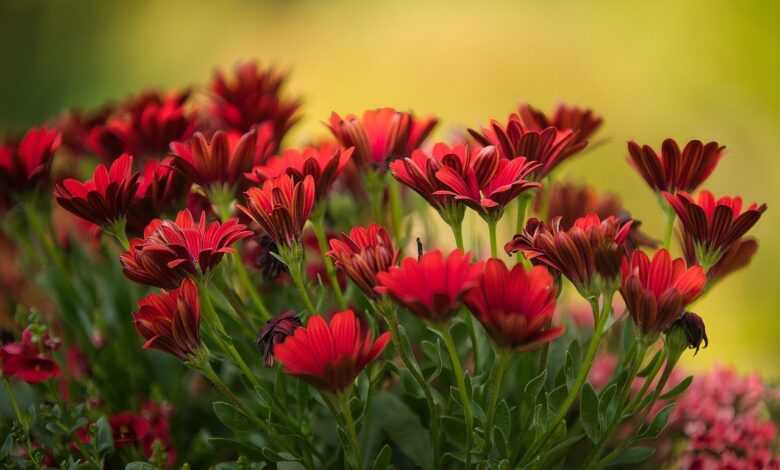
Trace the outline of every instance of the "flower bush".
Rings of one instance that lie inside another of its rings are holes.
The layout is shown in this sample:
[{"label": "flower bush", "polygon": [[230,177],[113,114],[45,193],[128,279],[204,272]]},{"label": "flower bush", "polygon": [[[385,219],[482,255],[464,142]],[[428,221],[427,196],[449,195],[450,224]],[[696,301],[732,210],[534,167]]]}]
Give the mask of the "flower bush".
[{"label": "flower bush", "polygon": [[[748,265],[759,244],[747,235],[767,207],[697,190],[715,169],[726,148],[715,142],[664,140],[659,156],[651,147],[628,141],[627,160],[656,195],[668,225],[657,240],[612,196],[556,179],[556,170],[571,159],[582,158],[605,121],[592,110],[563,104],[549,115],[524,103],[509,118],[437,143],[431,136],[440,119],[387,108],[330,116],[323,129],[332,136],[294,146],[284,136],[299,119],[300,100],[286,95],[286,73],[249,62],[215,74],[202,101],[190,98],[196,90],[148,92],[91,112],[71,111],[0,145],[2,287],[0,367],[3,383],[0,461],[6,468],[127,469],[174,468],[529,469],[675,465],[687,468],[778,468],[776,428],[770,417],[778,393],[756,377],[742,378],[724,367],[702,377],[686,377],[677,365],[685,350],[707,347],[706,312],[691,313],[696,301],[731,273]],[[464,217],[472,212],[481,230],[464,231]],[[438,234],[428,221],[438,217],[449,230]],[[499,237],[507,226],[515,236]]]}]

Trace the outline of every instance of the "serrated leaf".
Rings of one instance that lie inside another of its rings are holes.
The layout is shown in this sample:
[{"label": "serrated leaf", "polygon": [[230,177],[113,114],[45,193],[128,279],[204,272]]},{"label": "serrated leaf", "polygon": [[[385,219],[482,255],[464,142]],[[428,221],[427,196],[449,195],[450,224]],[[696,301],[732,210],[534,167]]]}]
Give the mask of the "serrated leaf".
[{"label": "serrated leaf", "polygon": [[392,450],[386,443],[380,451],[374,461],[372,465],[371,470],[386,470],[390,468],[391,461],[392,457]]},{"label": "serrated leaf", "polygon": [[693,380],[693,376],[688,376],[669,391],[660,396],[660,400],[670,400],[676,398],[685,392],[692,382]]},{"label": "serrated leaf", "polygon": [[599,398],[590,383],[586,382],[582,389],[580,399],[580,408],[581,422],[584,430],[589,439],[594,443],[599,442],[601,435],[602,426],[599,419]]},{"label": "serrated leaf", "polygon": [[250,431],[255,429],[247,415],[232,404],[225,402],[214,402],[212,405],[214,411],[218,419],[228,428],[234,431],[243,432]]},{"label": "serrated leaf", "polygon": [[650,447],[632,447],[624,451],[614,460],[607,465],[611,466],[637,464],[643,462],[649,458],[655,453],[655,449]]},{"label": "serrated leaf", "polygon": [[96,425],[95,445],[98,452],[102,457],[110,453],[114,450],[114,444],[112,432],[110,425],[106,417],[103,416],[97,420]]}]

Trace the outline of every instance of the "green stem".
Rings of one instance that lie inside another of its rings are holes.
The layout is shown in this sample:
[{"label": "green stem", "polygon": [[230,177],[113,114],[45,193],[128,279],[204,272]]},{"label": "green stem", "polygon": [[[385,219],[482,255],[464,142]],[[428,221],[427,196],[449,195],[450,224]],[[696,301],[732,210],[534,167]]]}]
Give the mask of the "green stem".
[{"label": "green stem", "polygon": [[320,203],[320,207],[315,210],[315,214],[312,218],[312,225],[318,244],[322,261],[338,304],[341,309],[346,309],[348,305],[340,285],[335,268],[331,259],[327,254],[329,250],[325,229],[324,217],[325,213],[323,203]]},{"label": "green stem", "polygon": [[491,253],[491,257],[497,258],[497,233],[496,235],[497,221],[495,220],[489,220],[487,222],[489,230],[490,245]]},{"label": "green stem", "polygon": [[52,233],[46,227],[39,214],[34,199],[30,199],[22,202],[22,207],[26,218],[30,226],[32,232],[37,234],[42,242],[45,251],[49,257],[64,275],[68,273],[62,253],[55,245],[50,233]]},{"label": "green stem", "polygon": [[524,229],[529,204],[532,199],[532,194],[526,193],[520,195],[517,200],[516,233],[522,233]]},{"label": "green stem", "polygon": [[304,302],[305,307],[311,315],[316,313],[316,309],[312,301],[306,288],[303,278],[302,268],[303,267],[299,266],[294,269],[290,269],[290,274],[293,280],[294,284],[298,290]]},{"label": "green stem", "polygon": [[670,249],[673,231],[675,219],[676,219],[676,212],[672,208],[667,206],[665,209],[666,215],[666,223],[665,230],[664,234],[663,247],[668,250]]},{"label": "green stem", "polygon": [[464,417],[466,430],[465,467],[467,469],[471,468],[471,448],[473,439],[472,437],[474,425],[474,418],[470,400],[464,377],[464,370],[460,360],[454,340],[447,325],[436,325],[444,341],[449,355],[463,407]]},{"label": "green stem", "polygon": [[43,469],[41,463],[35,458],[30,433],[30,424],[20,410],[14,391],[8,379],[4,377],[3,382],[5,389],[10,401],[17,420],[22,427],[25,437],[25,446],[27,450],[28,456],[35,466],[39,469]]},{"label": "green stem", "polygon": [[256,311],[260,313],[261,319],[263,322],[267,321],[272,317],[254,285],[251,281],[249,274],[239,254],[235,253],[233,256],[233,263],[239,282],[246,294],[248,294],[251,301]]},{"label": "green stem", "polygon": [[493,379],[489,387],[489,401],[486,425],[485,438],[486,443],[485,454],[486,459],[489,457],[493,440],[492,436],[493,432],[497,403],[500,396],[503,382],[503,378],[510,362],[511,358],[511,351],[501,349],[497,351],[498,363],[493,375]]},{"label": "green stem", "polygon": [[303,300],[304,304],[310,315],[316,313],[316,309],[306,288],[304,277],[304,271],[305,257],[303,247],[299,241],[295,241],[292,245],[279,245],[279,255],[286,265],[293,282]]},{"label": "green stem", "polygon": [[450,225],[451,230],[452,230],[456,245],[457,249],[464,250],[464,245],[462,229],[462,219],[460,222],[454,223]]},{"label": "green stem", "polygon": [[389,194],[389,198],[391,214],[391,224],[394,237],[399,246],[405,246],[404,240],[403,227],[402,204],[399,183],[392,177],[388,174],[389,182],[387,184]]},{"label": "green stem", "polygon": [[360,443],[357,434],[349,400],[349,393],[344,393],[339,396],[339,400],[341,407],[341,411],[344,418],[346,430],[351,441],[353,465],[356,470],[360,470],[362,463],[362,455]]}]

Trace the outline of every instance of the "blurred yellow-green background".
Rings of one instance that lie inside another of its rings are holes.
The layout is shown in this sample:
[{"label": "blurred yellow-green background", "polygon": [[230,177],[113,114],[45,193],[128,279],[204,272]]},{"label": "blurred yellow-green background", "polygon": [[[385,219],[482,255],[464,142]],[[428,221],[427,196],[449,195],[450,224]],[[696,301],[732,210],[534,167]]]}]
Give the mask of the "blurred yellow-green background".
[{"label": "blurred yellow-green background", "polygon": [[657,147],[664,137],[714,139],[728,146],[728,154],[706,186],[720,194],[740,194],[749,201],[767,202],[770,208],[753,232],[762,244],[752,267],[729,278],[695,308],[706,320],[712,344],[688,364],[697,369],[719,362],[779,377],[780,295],[777,276],[780,253],[775,234],[775,212],[780,206],[780,58],[780,29],[776,27],[780,2],[680,1],[527,2],[443,1],[220,1],[216,2],[162,1],[123,2],[44,0],[1,0],[0,5],[0,130],[17,130],[42,121],[71,106],[89,107],[151,87],[179,87],[207,82],[214,68],[230,66],[237,60],[254,58],[292,68],[289,90],[305,97],[305,119],[291,137],[291,142],[325,132],[320,122],[333,110],[343,113],[386,105],[442,117],[438,138],[457,126],[478,126],[492,117],[503,119],[523,100],[548,110],[560,100],[590,106],[606,117],[606,124],[600,134],[608,143],[563,167],[563,176],[621,194],[626,206],[657,236],[661,231],[661,221],[653,195],[625,162],[625,141],[632,138]]}]

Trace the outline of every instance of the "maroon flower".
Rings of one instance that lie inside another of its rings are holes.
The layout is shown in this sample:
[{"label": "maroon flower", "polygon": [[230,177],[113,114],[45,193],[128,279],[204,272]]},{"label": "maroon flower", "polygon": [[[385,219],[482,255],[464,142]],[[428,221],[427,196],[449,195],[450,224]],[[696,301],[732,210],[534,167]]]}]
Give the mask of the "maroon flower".
[{"label": "maroon flower", "polygon": [[650,146],[646,145],[641,146],[632,140],[628,142],[629,156],[628,160],[630,164],[642,177],[655,192],[666,191],[672,193],[679,191],[691,192],[698,188],[709,176],[713,172],[722,156],[724,147],[713,141],[705,144],[698,140],[690,140],[681,152],[677,142],[672,139],[665,139],[662,144],[660,158]]},{"label": "maroon flower", "polygon": [[510,254],[521,251],[529,260],[539,262],[561,273],[571,281],[584,297],[593,297],[602,292],[616,289],[619,282],[621,261],[625,253],[624,244],[630,231],[632,221],[621,222],[615,216],[602,220],[595,214],[590,214],[577,220],[569,230],[562,229],[560,218],[554,219],[550,225],[533,218],[528,221],[523,233],[516,235],[505,247],[506,252]]},{"label": "maroon flower", "polygon": [[500,157],[506,159],[513,159],[520,157],[539,164],[534,170],[534,180],[541,180],[567,158],[583,148],[588,142],[577,143],[577,135],[575,131],[568,129],[563,130],[552,127],[548,127],[542,130],[536,130],[526,125],[517,114],[512,114],[506,126],[502,126],[498,121],[492,120],[489,128],[483,129],[481,133],[469,128],[469,132],[476,141],[484,146],[495,146]]},{"label": "maroon flower", "polygon": [[629,258],[625,258],[621,267],[622,281],[620,290],[629,312],[636,325],[646,334],[660,333],[667,330],[675,321],[681,317],[685,309],[702,291],[706,282],[706,276],[701,266],[688,267],[682,258],[678,258],[673,261],[667,250],[661,249],[656,253],[651,261],[645,253],[636,249]]},{"label": "maroon flower", "polygon": [[200,309],[197,286],[190,280],[186,278],[179,288],[171,291],[152,294],[140,300],[138,304],[138,310],[134,313],[133,322],[138,333],[145,338],[144,349],[157,349],[171,354],[184,361],[188,361],[194,357],[201,346],[199,331],[200,319]]},{"label": "maroon flower", "polygon": [[99,126],[103,126],[115,110],[115,106],[109,104],[101,107],[95,110],[85,111],[78,109],[72,109],[65,112],[55,120],[54,124],[62,135],[62,143],[65,148],[72,153],[78,155],[90,153],[89,136],[93,129]]},{"label": "maroon flower", "polygon": [[446,259],[440,250],[434,250],[426,253],[419,258],[407,257],[402,261],[400,266],[392,266],[387,271],[376,274],[377,284],[375,288],[377,293],[387,295],[419,317],[434,322],[443,322],[455,315],[465,294],[476,285],[478,276],[482,271],[482,263],[471,264],[471,255],[460,250],[454,250]]},{"label": "maroon flower", "polygon": [[470,207],[486,220],[496,221],[500,219],[506,205],[522,193],[531,189],[538,188],[540,184],[526,179],[539,165],[522,157],[509,160],[500,158],[492,146],[482,147],[477,154],[472,154],[469,147],[459,146],[454,149],[466,165],[459,168],[454,165],[444,165],[436,173],[434,177],[446,188],[434,191],[433,196],[449,197]]},{"label": "maroon flower", "polygon": [[576,136],[571,146],[567,151],[579,151],[587,141],[603,124],[603,119],[590,109],[560,103],[551,117],[525,103],[519,107],[519,114],[523,122],[528,128],[539,131],[552,127],[562,130],[571,130],[575,132]]},{"label": "maroon flower", "polygon": [[37,384],[60,376],[61,371],[59,365],[47,354],[58,346],[48,341],[48,335],[42,338],[35,338],[27,328],[23,333],[21,341],[8,343],[0,347],[0,368],[4,377],[12,377],[31,384]]},{"label": "maroon flower", "polygon": [[61,137],[57,130],[42,128],[33,128],[28,131],[18,143],[10,142],[0,143],[0,206],[11,204],[14,195],[34,190],[48,177],[53,155],[60,145]]},{"label": "maroon flower", "polygon": [[556,289],[554,280],[545,267],[536,266],[527,272],[521,263],[516,264],[510,272],[502,260],[491,258],[485,264],[475,288],[468,292],[464,299],[464,303],[485,328],[493,340],[502,347],[524,350],[529,350],[555,339],[563,333],[563,327],[550,327],[555,308],[556,298]]},{"label": "maroon flower", "polygon": [[284,135],[297,121],[296,113],[302,102],[298,99],[283,99],[281,92],[288,75],[271,67],[263,68],[255,62],[236,63],[232,79],[227,78],[222,71],[216,71],[210,86],[213,97],[210,113],[217,128],[244,133],[261,124],[269,124],[273,131],[274,139],[278,144]]},{"label": "maroon flower", "polygon": [[294,181],[301,182],[308,174],[313,178],[318,200],[322,200],[328,193],[334,183],[349,162],[354,148],[343,149],[333,145],[324,145],[319,147],[308,147],[302,150],[290,149],[286,150],[280,155],[270,159],[263,165],[257,166],[250,172],[246,174],[246,178],[251,182],[259,185],[270,179],[286,174],[292,177]]},{"label": "maroon flower", "polygon": [[254,164],[257,146],[257,133],[254,129],[242,135],[218,131],[209,140],[201,133],[197,132],[189,142],[175,142],[171,144],[171,149],[175,156],[175,165],[191,178],[193,182],[205,188],[218,184],[225,184],[234,186],[243,178],[243,174],[251,169]]},{"label": "maroon flower", "polygon": [[119,449],[131,446],[140,445],[150,431],[150,426],[147,420],[129,411],[124,411],[111,416],[108,420],[112,431],[114,446]]},{"label": "maroon flower", "polygon": [[161,215],[166,211],[173,208],[190,190],[190,181],[180,172],[173,168],[171,157],[161,161],[151,159],[146,161],[138,181],[138,187],[134,200],[129,209],[127,216],[127,229],[129,233],[140,234],[151,220]]},{"label": "maroon flower", "polygon": [[265,234],[260,235],[256,235],[252,238],[245,241],[243,245],[242,256],[245,263],[259,270],[262,274],[265,280],[274,280],[283,273],[287,272],[287,266],[275,256],[279,254],[278,247],[272,238]]},{"label": "maroon flower", "polygon": [[125,217],[134,201],[138,188],[138,182],[139,174],[132,171],[133,156],[125,154],[112,163],[110,169],[101,164],[97,166],[91,179],[82,183],[74,178],[69,178],[56,185],[54,194],[59,204],[67,210],[84,219],[103,227],[108,226]]},{"label": "maroon flower", "polygon": [[246,192],[247,206],[239,205],[239,209],[259,225],[279,245],[291,246],[300,239],[305,224],[314,206],[316,190],[312,176],[308,175],[300,182],[294,182],[293,178],[286,174],[274,179],[268,180],[259,188],[251,188]]},{"label": "maroon flower", "polygon": [[283,343],[288,336],[292,335],[297,328],[303,325],[297,313],[290,310],[282,313],[273,318],[266,323],[260,332],[257,339],[257,345],[262,351],[266,367],[271,367],[274,363],[274,347],[278,344]]},{"label": "maroon flower", "polygon": [[376,298],[377,294],[374,290],[377,284],[377,274],[389,269],[397,263],[399,251],[395,249],[393,242],[388,232],[381,226],[374,224],[367,227],[353,227],[348,235],[344,234],[329,241],[331,250],[327,254],[332,258],[336,267],[347,274],[369,298]]},{"label": "maroon flower", "polygon": [[328,324],[320,315],[311,316],[306,327],[296,328],[294,334],[287,336],[284,342],[273,347],[275,357],[282,365],[287,373],[296,376],[318,388],[333,393],[340,392],[353,383],[355,379],[365,367],[382,353],[390,339],[390,332],[385,332],[375,340],[370,330],[362,326],[351,309],[334,314]]},{"label": "maroon flower", "polygon": [[[758,248],[758,244],[757,240],[751,237],[744,237],[729,246],[723,254],[719,261],[707,271],[707,276],[712,284],[743,268],[749,265]],[[684,246],[683,251],[689,264],[695,263],[695,250],[693,246]],[[693,254],[693,257],[688,257]]]},{"label": "maroon flower", "polygon": [[693,312],[685,312],[681,317],[672,324],[671,329],[680,328],[684,333],[687,343],[687,347],[690,349],[696,349],[694,355],[698,352],[703,342],[705,349],[708,345],[708,339],[704,322],[702,318]]},{"label": "maroon flower", "polygon": [[144,231],[144,238],[130,240],[130,249],[120,256],[123,271],[128,278],[136,282],[166,289],[177,288],[184,278],[195,275],[205,274],[217,265],[225,253],[232,253],[231,244],[250,236],[253,234],[235,219],[230,219],[223,223],[218,222],[206,223],[205,212],[201,216],[198,223],[194,221],[192,215],[187,209],[178,213],[175,221],[157,219],[151,222]]},{"label": "maroon flower", "polygon": [[766,204],[758,205],[754,202],[744,210],[741,197],[722,197],[716,200],[712,193],[705,191],[700,192],[697,200],[687,193],[680,191],[674,195],[664,191],[663,195],[678,215],[682,226],[681,233],[683,247],[688,247],[686,254],[687,259],[694,259],[708,270],[718,262],[726,251],[744,235],[758,220],[767,207]]},{"label": "maroon flower", "polygon": [[354,162],[359,167],[370,165],[384,170],[392,159],[408,156],[423,143],[439,121],[433,117],[418,119],[411,113],[399,112],[392,108],[379,108],[365,111],[360,119],[354,115],[347,115],[342,119],[337,113],[332,113],[328,125],[330,130],[343,147],[355,147]]}]

